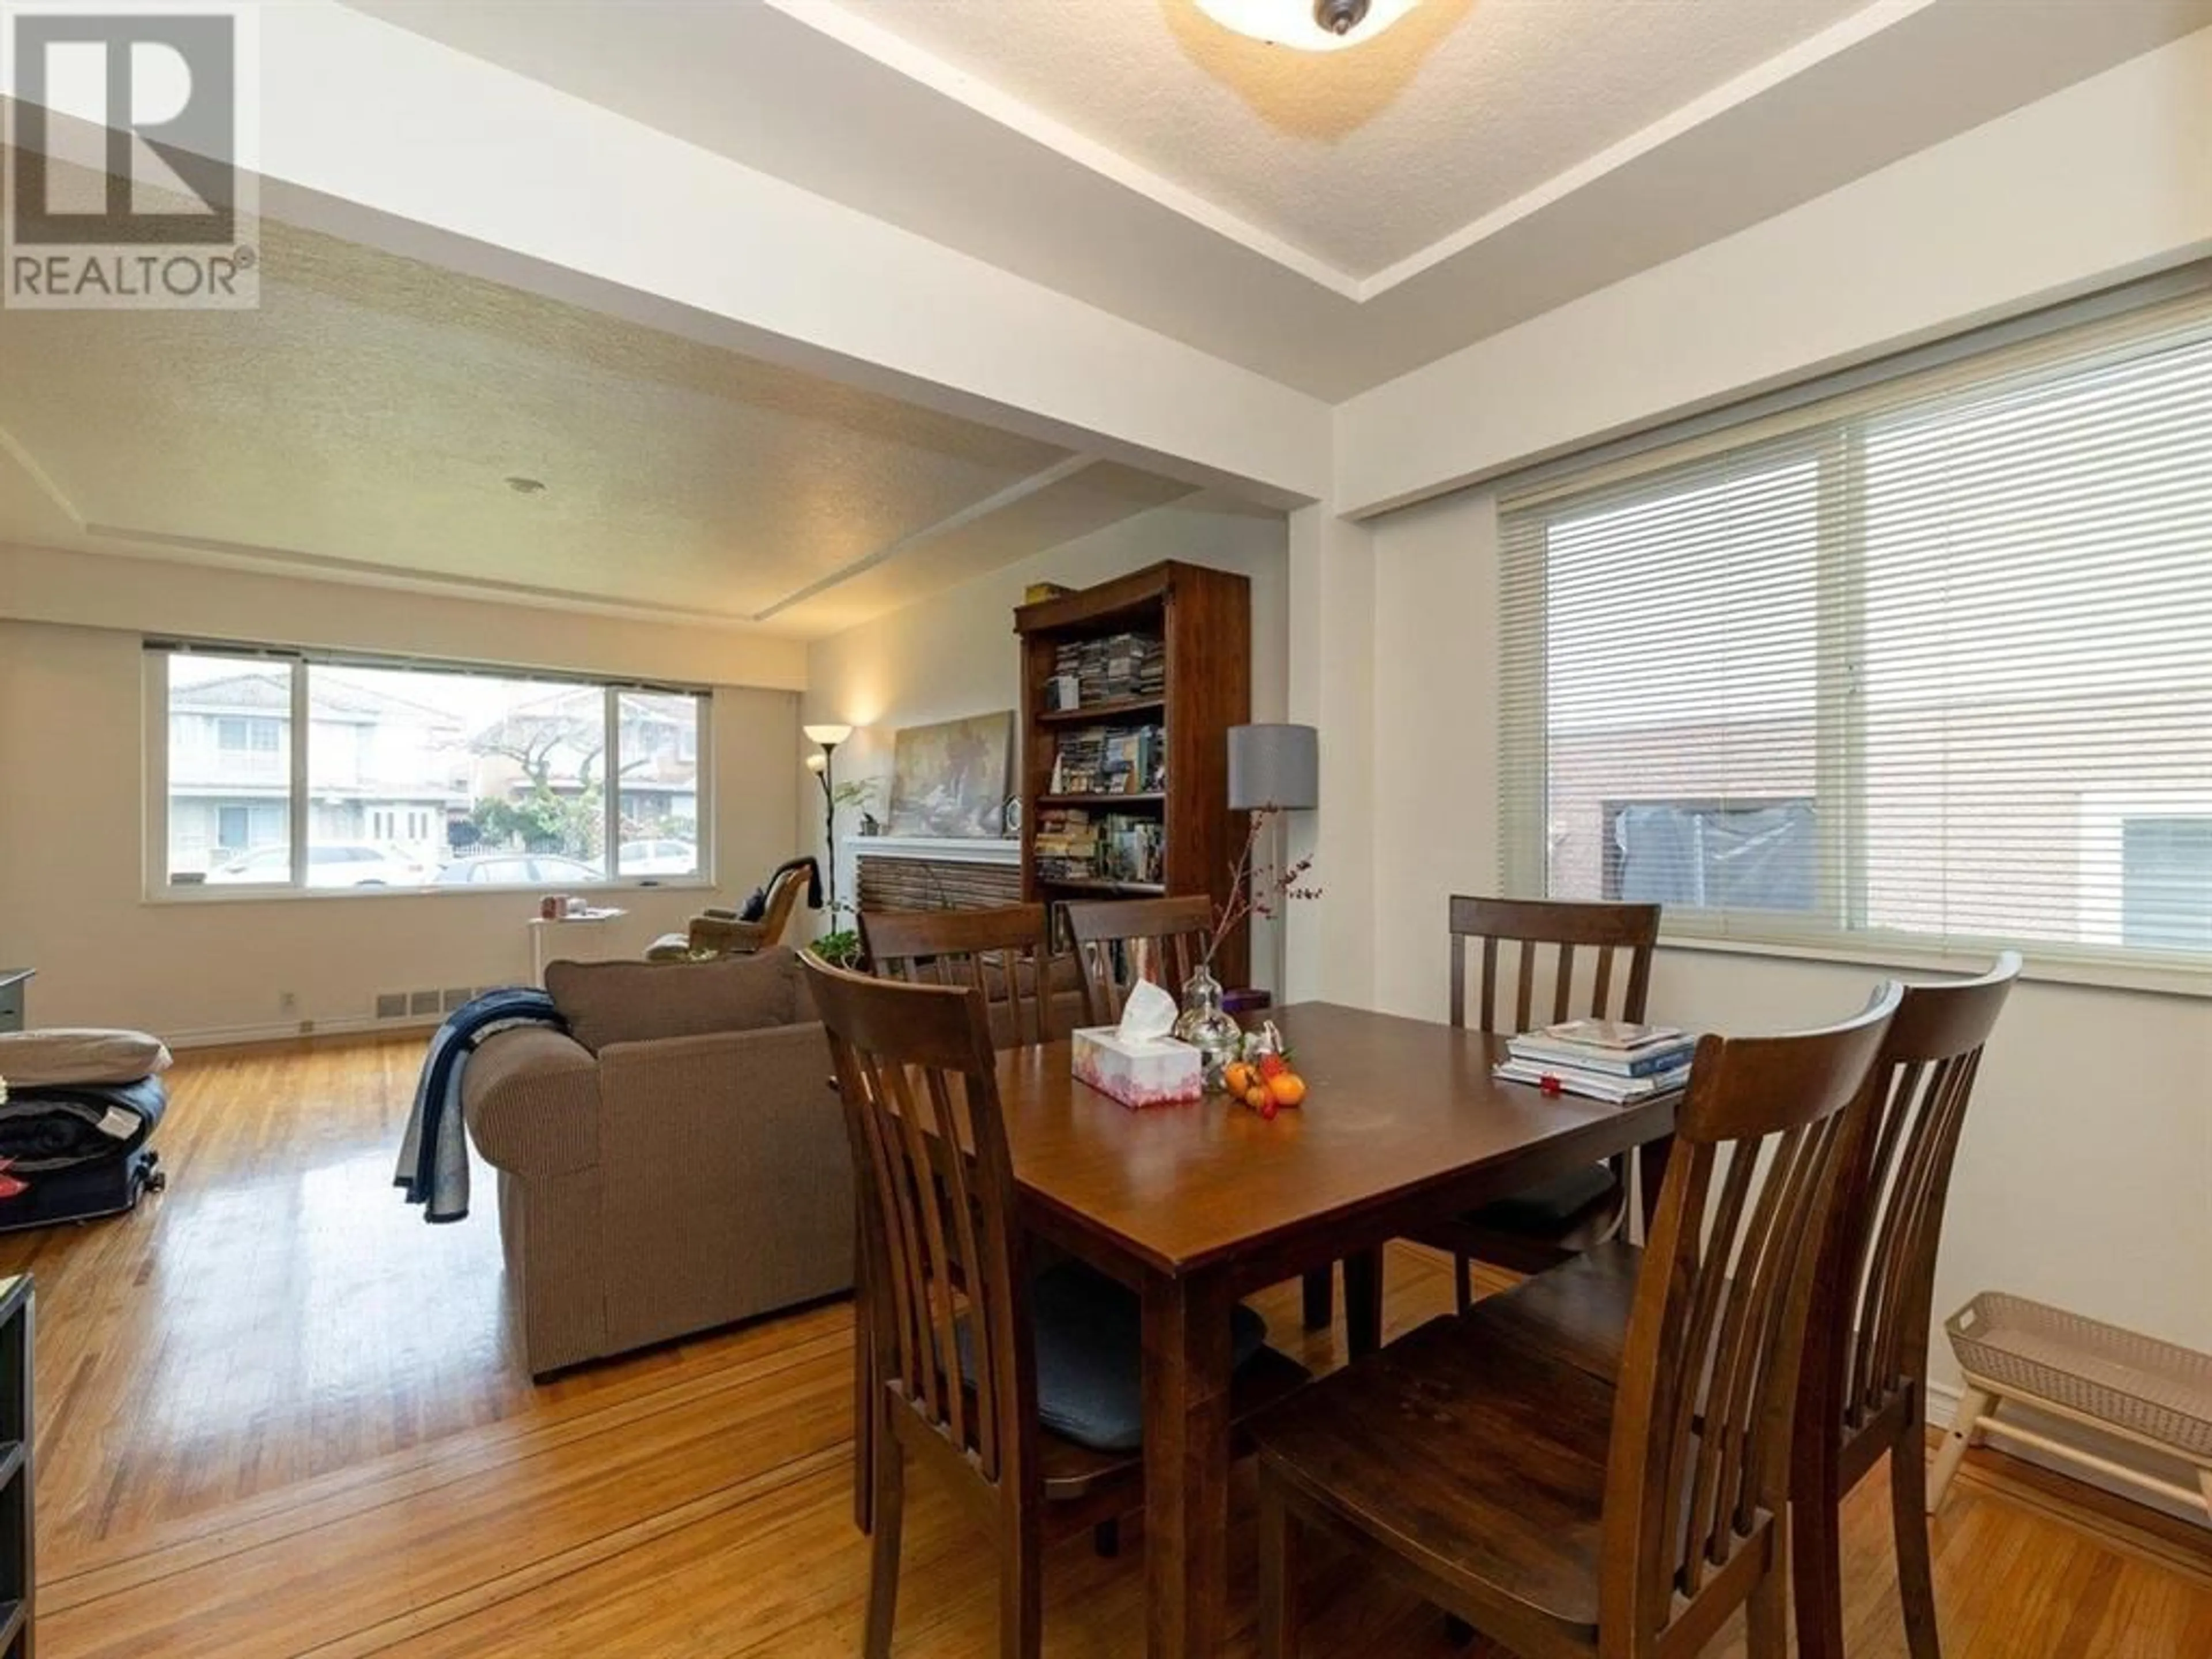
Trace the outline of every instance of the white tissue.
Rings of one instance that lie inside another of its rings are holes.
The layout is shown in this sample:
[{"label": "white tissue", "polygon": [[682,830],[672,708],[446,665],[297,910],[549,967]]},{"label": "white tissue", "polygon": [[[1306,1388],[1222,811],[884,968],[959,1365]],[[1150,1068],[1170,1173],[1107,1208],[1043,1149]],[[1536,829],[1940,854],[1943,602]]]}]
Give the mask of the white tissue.
[{"label": "white tissue", "polygon": [[1175,1000],[1158,986],[1147,980],[1140,980],[1132,988],[1115,1033],[1122,1042],[1135,1044],[1156,1042],[1170,1036],[1180,1012]]}]

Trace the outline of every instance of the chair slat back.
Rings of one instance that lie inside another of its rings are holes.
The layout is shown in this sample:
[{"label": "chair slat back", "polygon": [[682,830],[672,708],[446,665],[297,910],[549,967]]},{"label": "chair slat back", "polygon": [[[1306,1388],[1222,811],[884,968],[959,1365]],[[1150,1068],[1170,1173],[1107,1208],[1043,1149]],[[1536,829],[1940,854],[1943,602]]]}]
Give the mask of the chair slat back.
[{"label": "chair slat back", "polygon": [[[1464,1028],[1468,1022],[1468,949],[1470,939],[1481,946],[1476,1030],[1487,1034],[1513,1035],[1577,1017],[1572,1001],[1578,948],[1595,953],[1591,998],[1581,1012],[1590,1017],[1642,1022],[1662,911],[1658,905],[1530,901],[1454,896],[1449,902],[1451,1021]],[[1514,948],[1512,1024],[1498,1024],[1502,946]],[[1547,1000],[1539,1002],[1540,957],[1548,952],[1552,957]]]},{"label": "chair slat back", "polygon": [[[884,1388],[968,1461],[984,1482],[1019,1493],[1036,1468],[1034,1361],[1027,1340],[1026,1274],[1021,1232],[1014,1222],[1016,1194],[983,997],[976,988],[906,984],[835,969],[808,951],[801,957],[830,1048],[860,1184],[861,1232],[877,1375]],[[973,1382],[964,1386],[959,1360],[963,1333]]]},{"label": "chair slat back", "polygon": [[967,987],[984,996],[987,1008],[1003,1004],[1007,1016],[998,1026],[1001,1047],[1050,1042],[1058,1034],[1051,1009],[1051,950],[1047,908],[1040,903],[999,907],[921,911],[862,911],[859,919],[864,954],[877,975],[908,983]]},{"label": "chair slat back", "polygon": [[1887,986],[1865,1012],[1834,1028],[1788,1036],[1701,1039],[1678,1118],[1675,1143],[1638,1284],[1608,1452],[1601,1625],[1633,1632],[1627,1652],[1648,1653],[1739,1548],[1754,1542],[1786,1502],[1795,1404],[1821,1247],[1844,1169],[1866,1121],[1871,1078],[1899,994]]},{"label": "chair slat back", "polygon": [[1846,1175],[1832,1246],[1843,1271],[1825,1273],[1820,1371],[1808,1374],[1808,1386],[1838,1389],[1820,1419],[1849,1432],[1924,1379],[1935,1269],[1952,1169],[1984,1048],[2022,967],[2019,954],[2008,951],[1984,976],[1962,981],[1907,986],[1886,1041],[1868,1131]]},{"label": "chair slat back", "polygon": [[1213,924],[1212,900],[1205,894],[1142,899],[1094,901],[1066,903],[1063,913],[1079,966],[1087,1024],[1103,1024],[1119,1021],[1124,1000],[1124,979],[1116,961],[1117,952],[1127,964],[1128,984],[1141,977],[1149,977],[1174,995],[1202,961]]}]

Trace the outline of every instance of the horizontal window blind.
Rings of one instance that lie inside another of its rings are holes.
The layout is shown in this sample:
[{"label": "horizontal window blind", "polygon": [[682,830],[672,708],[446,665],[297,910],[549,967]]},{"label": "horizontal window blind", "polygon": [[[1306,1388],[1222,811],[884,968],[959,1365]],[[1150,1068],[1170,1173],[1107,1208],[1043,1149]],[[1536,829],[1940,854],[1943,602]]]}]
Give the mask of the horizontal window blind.
[{"label": "horizontal window blind", "polygon": [[2201,289],[2166,301],[1587,469],[1561,472],[1502,502],[1502,817],[1507,890],[1565,898],[1661,901],[1669,932],[1780,943],[1928,944],[1948,951],[2014,942],[2037,954],[2212,970],[2212,301]]}]

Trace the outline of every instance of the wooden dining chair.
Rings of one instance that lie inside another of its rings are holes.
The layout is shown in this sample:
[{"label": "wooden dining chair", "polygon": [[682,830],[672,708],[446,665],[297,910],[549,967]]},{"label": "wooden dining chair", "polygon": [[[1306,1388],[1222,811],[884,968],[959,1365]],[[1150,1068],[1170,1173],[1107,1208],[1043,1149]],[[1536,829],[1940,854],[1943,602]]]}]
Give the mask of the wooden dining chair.
[{"label": "wooden dining chair", "polygon": [[[809,951],[801,958],[828,1038],[858,1175],[860,1231],[870,1286],[857,1339],[873,1357],[866,1413],[872,1425],[872,1556],[864,1653],[871,1659],[889,1654],[896,1608],[907,1462],[931,1467],[994,1540],[1000,1557],[1000,1649],[1006,1659],[1034,1659],[1041,1649],[1041,1556],[1048,1541],[1083,1528],[1112,1522],[1141,1504],[1141,1320],[1134,1293],[1073,1261],[1035,1273],[1022,1227],[983,994],[975,988],[896,983],[833,969]],[[1237,1356],[1232,1420],[1282,1399],[1307,1380],[1303,1367],[1264,1346],[1264,1324],[1241,1306],[1232,1310],[1232,1350]]]},{"label": "wooden dining chair", "polygon": [[[1890,1460],[1893,1522],[1908,1647],[1913,1659],[1941,1659],[1926,1524],[1926,1366],[1936,1261],[1953,1164],[1984,1048],[2022,966],[2018,954],[2007,951],[1978,979],[1905,986],[1876,1069],[1869,1124],[1841,1180],[1834,1221],[1821,1257],[1794,1441],[1792,1485],[1794,1583],[1801,1659],[1844,1659],[1840,1572],[1841,1503],[1887,1455]],[[1601,1376],[1612,1376],[1622,1363],[1642,1262],[1640,1251],[1620,1240],[1479,1305],[1467,1322],[1484,1340],[1550,1352]]]},{"label": "wooden dining chair", "polygon": [[1927,1361],[1936,1261],[1952,1170],[1984,1049],[2023,963],[2008,951],[1979,979],[1907,987],[1885,1046],[1873,1120],[1850,1170],[1828,1249],[1807,1368],[1793,1483],[1797,1621],[1801,1659],[1846,1659],[1841,1585],[1842,1500],[1887,1455],[1900,1595],[1911,1659],[1941,1659],[1927,1521]]},{"label": "wooden dining chair", "polygon": [[1086,1024],[1111,1024],[1121,1018],[1127,981],[1133,982],[1141,966],[1169,994],[1179,996],[1182,986],[1203,961],[1214,921],[1212,898],[1202,894],[1156,898],[1067,902],[1061,908],[1081,980]]},{"label": "wooden dining chair", "polygon": [[1735,1609],[1748,1607],[1750,1659],[1783,1659],[1788,1650],[1787,1494],[1800,1371],[1826,1227],[1869,1112],[1869,1079],[1899,996],[1893,988],[1860,1016],[1824,1030],[1786,1036],[1701,1039],[1686,1091],[1618,1372],[1607,1377],[1540,1347],[1493,1342],[1474,1320],[1445,1317],[1315,1385],[1254,1424],[1261,1455],[1261,1656],[1284,1659],[1297,1647],[1297,1556],[1306,1531],[1319,1532],[1526,1658],[1683,1659],[1702,1650]]},{"label": "wooden dining chair", "polygon": [[[1082,981],[1085,1024],[1109,1024],[1120,1020],[1125,995],[1124,975],[1134,975],[1139,961],[1170,995],[1179,995],[1182,985],[1201,963],[1215,922],[1212,897],[1200,894],[1149,899],[1091,901],[1066,903],[1061,908]],[[1303,1323],[1309,1331],[1327,1328],[1334,1320],[1334,1269],[1324,1267],[1308,1271],[1302,1278]]]},{"label": "wooden dining chair", "polygon": [[1048,911],[1040,902],[1000,907],[915,911],[862,911],[858,918],[864,957],[875,975],[909,983],[969,986],[984,994],[995,1045],[1002,1048],[1048,1042],[1062,1034],[1068,1020],[1054,1006],[1062,988],[1055,978]]},{"label": "wooden dining chair", "polygon": [[[1463,1028],[1469,1024],[1468,958],[1470,944],[1479,946],[1480,961],[1473,1028],[1486,1034],[1513,1035],[1580,1016],[1642,1022],[1662,911],[1656,905],[1523,901],[1455,896],[1449,902],[1450,1020]],[[1629,1201],[1627,1161],[1618,1158],[1559,1176],[1476,1211],[1441,1221],[1419,1233],[1416,1241],[1453,1254],[1457,1306],[1464,1313],[1472,1303],[1471,1262],[1480,1260],[1522,1273],[1541,1273],[1614,1236],[1625,1220]],[[1589,969],[1588,1000],[1577,1003],[1578,951]],[[1510,1016],[1503,997],[1509,981],[1504,962],[1511,952]]]}]

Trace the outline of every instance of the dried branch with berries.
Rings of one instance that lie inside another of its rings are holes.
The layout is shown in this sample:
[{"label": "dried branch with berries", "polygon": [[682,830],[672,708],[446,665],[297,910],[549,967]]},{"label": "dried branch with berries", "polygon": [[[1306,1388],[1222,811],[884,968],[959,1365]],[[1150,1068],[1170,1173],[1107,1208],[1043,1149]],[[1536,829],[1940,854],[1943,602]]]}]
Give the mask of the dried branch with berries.
[{"label": "dried branch with berries", "polygon": [[1305,881],[1313,862],[1310,854],[1278,866],[1261,861],[1258,848],[1268,823],[1281,809],[1265,806],[1251,811],[1247,839],[1232,868],[1229,893],[1214,905],[1215,927],[1206,947],[1206,963],[1210,969],[1218,951],[1239,925],[1249,918],[1273,920],[1279,916],[1289,901],[1317,899],[1323,890]]}]

